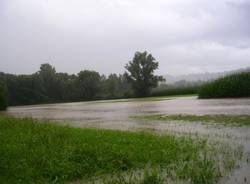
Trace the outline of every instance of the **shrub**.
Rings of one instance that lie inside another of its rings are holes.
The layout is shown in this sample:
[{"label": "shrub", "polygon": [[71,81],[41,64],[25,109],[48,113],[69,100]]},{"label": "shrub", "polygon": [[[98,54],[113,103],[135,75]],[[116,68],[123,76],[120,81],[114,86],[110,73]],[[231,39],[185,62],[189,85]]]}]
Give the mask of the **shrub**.
[{"label": "shrub", "polygon": [[240,97],[249,97],[250,95],[250,72],[241,72],[243,73],[238,73],[226,76],[213,81],[207,83],[201,86],[200,90],[199,91],[199,98],[221,98]]},{"label": "shrub", "polygon": [[5,93],[4,89],[0,88],[0,110],[6,110],[7,106],[6,91]]},{"label": "shrub", "polygon": [[173,86],[169,86],[162,88],[157,88],[153,90],[150,96],[161,96],[178,95],[183,95],[192,94],[196,94],[198,93],[199,85],[196,85],[192,86],[184,86],[179,87]]}]

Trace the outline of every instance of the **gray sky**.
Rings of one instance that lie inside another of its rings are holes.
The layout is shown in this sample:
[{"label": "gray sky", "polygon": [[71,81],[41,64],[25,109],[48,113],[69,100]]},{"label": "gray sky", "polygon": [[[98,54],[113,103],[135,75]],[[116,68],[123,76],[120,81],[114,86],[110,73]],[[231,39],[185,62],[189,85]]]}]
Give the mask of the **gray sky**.
[{"label": "gray sky", "polygon": [[122,0],[0,0],[0,71],[12,73],[32,73],[38,70],[41,63],[49,62],[56,67],[57,71],[61,72],[76,73],[84,69],[93,69],[105,74],[113,72],[122,73],[127,62],[132,59],[134,52],[147,50],[156,58],[160,65],[157,73],[177,75],[182,74],[230,70],[250,66],[250,0]]}]

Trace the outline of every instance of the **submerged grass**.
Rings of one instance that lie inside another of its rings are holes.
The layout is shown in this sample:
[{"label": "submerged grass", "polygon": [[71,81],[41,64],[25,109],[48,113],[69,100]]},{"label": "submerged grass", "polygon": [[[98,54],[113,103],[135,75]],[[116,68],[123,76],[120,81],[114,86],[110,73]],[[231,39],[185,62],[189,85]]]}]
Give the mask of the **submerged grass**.
[{"label": "submerged grass", "polygon": [[250,115],[207,115],[193,115],[183,114],[173,115],[169,115],[155,114],[157,115],[140,116],[132,117],[136,119],[146,120],[169,121],[167,120],[173,121],[179,121],[198,122],[208,122],[221,123],[229,125],[250,125]]},{"label": "submerged grass", "polygon": [[162,171],[158,169],[150,169],[152,170],[145,169],[144,173],[140,174],[134,174],[132,171],[129,175],[125,175],[119,174],[121,175],[115,175],[110,178],[104,178],[102,181],[101,179],[101,183],[108,184],[162,184],[167,183],[164,181],[164,177],[161,174]]},{"label": "submerged grass", "polygon": [[166,183],[166,181],[163,176],[162,172],[163,171],[158,168],[151,169],[153,168],[149,169],[145,169],[143,172],[135,171],[131,171],[124,173],[116,173],[110,176],[104,176],[98,177],[94,179],[86,181],[87,180],[82,180],[74,182],[71,182],[71,184],[162,184]]},{"label": "submerged grass", "polygon": [[[63,183],[67,181],[74,181],[82,179],[90,179],[97,176],[108,174],[114,175],[120,172],[129,172],[137,169],[144,170],[149,165],[153,167],[158,167],[165,170],[167,177],[174,180],[178,179],[190,181],[191,183],[198,184],[215,183],[222,176],[224,171],[230,161],[230,167],[234,167],[237,159],[229,147],[227,148],[228,152],[222,155],[218,145],[210,145],[205,139],[193,139],[189,137],[176,137],[172,135],[155,135],[151,133],[141,132],[128,132],[105,130],[72,128],[39,121],[26,118],[20,119],[4,116],[0,116],[0,181],[3,183]],[[144,174],[143,179],[139,183],[161,183],[162,177],[156,173],[149,172]],[[113,179],[114,183],[117,180]]]}]

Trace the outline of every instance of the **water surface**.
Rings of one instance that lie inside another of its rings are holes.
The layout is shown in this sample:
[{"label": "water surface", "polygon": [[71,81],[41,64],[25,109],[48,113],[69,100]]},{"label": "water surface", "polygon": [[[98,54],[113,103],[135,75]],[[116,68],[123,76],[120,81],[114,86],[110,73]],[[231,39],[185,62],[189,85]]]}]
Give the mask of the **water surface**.
[{"label": "water surface", "polygon": [[98,122],[108,123],[113,122],[118,124],[124,122],[128,123],[129,117],[138,115],[157,114],[193,114],[197,115],[208,114],[226,114],[235,115],[246,114],[250,115],[250,98],[232,99],[222,99],[204,100],[200,100],[195,97],[182,97],[178,98],[159,101],[121,102],[116,102],[110,101],[109,103],[97,102],[88,102],[66,103],[55,104],[39,105],[28,106],[10,107],[7,112],[7,114],[20,117],[24,117],[28,116],[40,119],[67,121],[73,124],[88,125],[89,123]]}]

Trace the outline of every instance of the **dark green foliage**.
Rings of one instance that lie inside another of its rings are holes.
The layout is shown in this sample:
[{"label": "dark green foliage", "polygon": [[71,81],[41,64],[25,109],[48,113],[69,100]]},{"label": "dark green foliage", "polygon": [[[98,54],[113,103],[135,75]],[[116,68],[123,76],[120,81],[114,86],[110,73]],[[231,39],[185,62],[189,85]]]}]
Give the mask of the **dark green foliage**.
[{"label": "dark green foliage", "polygon": [[122,75],[111,74],[107,77],[95,71],[84,70],[79,72],[77,75],[70,75],[66,73],[57,73],[54,67],[47,63],[41,65],[39,71],[30,75],[17,75],[0,73],[0,86],[4,86],[5,91],[7,91],[7,100],[9,105],[27,105],[44,103],[71,102],[89,100],[107,99],[130,98],[144,96],[164,96],[168,95],[191,94],[196,93],[196,88],[187,87],[173,88],[167,85],[167,88],[158,88],[153,90],[153,94],[150,90],[158,85],[159,81],[163,81],[163,77],[154,75],[154,70],[158,68],[158,64],[152,56],[146,52],[141,53],[137,52],[131,62],[125,66],[130,74],[126,73]]},{"label": "dark green foliage", "polygon": [[99,73],[94,71],[85,70],[78,73],[78,75],[77,80],[80,91],[80,97],[83,99],[90,100],[94,99],[99,92],[100,92],[101,88],[101,77]]},{"label": "dark green foliage", "polygon": [[223,98],[242,97],[249,97],[250,95],[250,72],[241,72],[243,73],[238,73],[223,77],[208,83],[204,84],[199,91],[199,98]]},{"label": "dark green foliage", "polygon": [[199,85],[193,85],[191,86],[186,86],[182,87],[174,86],[167,86],[159,88],[153,89],[151,95],[149,96],[162,96],[179,95],[196,94],[198,93],[199,89]]},{"label": "dark green foliage", "polygon": [[126,77],[123,75],[110,74],[106,80],[105,78],[103,85],[104,93],[107,95],[106,98],[111,99],[117,98],[132,97],[132,93],[130,85]]},{"label": "dark green foliage", "polygon": [[158,76],[154,75],[154,71],[159,68],[158,67],[158,62],[155,62],[155,58],[150,54],[149,55],[146,51],[144,52],[136,52],[132,61],[131,61],[125,66],[126,70],[127,70],[126,75],[130,83],[131,83],[136,96],[146,96],[150,94],[151,88],[153,88],[157,86],[159,81],[161,81],[164,79],[160,76]]},{"label": "dark green foliage", "polygon": [[107,79],[106,82],[106,90],[109,98],[110,97],[115,97],[118,91],[119,77],[115,74],[110,74]]},{"label": "dark green foliage", "polygon": [[5,90],[0,86],[0,112],[2,110],[6,110],[7,106],[7,99]]},{"label": "dark green foliage", "polygon": [[106,80],[106,76],[101,76],[98,72],[85,70],[78,73],[78,75],[70,75],[66,73],[57,73],[54,67],[47,63],[46,64],[42,64],[39,71],[33,74],[29,75],[14,75],[10,74],[0,73],[0,86],[4,86],[8,92],[7,96],[9,105],[25,105],[43,103],[66,102],[101,99],[131,97],[131,89],[129,83],[124,75],[120,75],[118,76],[115,74],[110,75]]},{"label": "dark green foliage", "polygon": [[50,65],[51,64],[46,63],[41,65],[40,70],[38,73],[38,76],[40,80],[40,83],[43,89],[41,89],[44,93],[44,95],[56,101],[62,98],[62,94],[61,83],[60,78],[57,76],[55,68]]},{"label": "dark green foliage", "polygon": [[[122,172],[140,170],[144,170],[149,164],[153,167],[159,167],[166,170],[170,179],[183,179],[195,184],[214,183],[221,177],[223,163],[234,160],[231,148],[225,156],[219,154],[217,145],[209,145],[206,141],[197,139],[195,140],[188,137],[182,137],[170,135],[166,135],[158,136],[150,133],[140,132],[129,132],[105,130],[87,129],[71,128],[38,121],[31,119],[17,119],[9,117],[0,116],[0,179],[1,183],[58,183],[80,179],[88,179],[105,174],[112,174]],[[162,179],[157,173],[145,173],[144,183],[161,183]]]},{"label": "dark green foliage", "polygon": [[194,94],[198,94],[199,89],[200,87],[204,82],[201,81],[191,82],[184,80],[179,80],[174,83],[170,84],[165,84],[163,83],[158,86],[158,87],[153,89],[151,95],[152,96],[162,96],[179,95],[185,95]]},{"label": "dark green foliage", "polygon": [[10,104],[10,105],[27,104],[42,103],[48,100],[48,98],[45,93],[45,91],[39,77],[40,76],[36,74],[30,75],[20,75],[18,76],[6,74],[6,84],[8,91],[8,100]]},{"label": "dark green foliage", "polygon": [[7,103],[7,89],[5,84],[6,78],[4,74],[5,73],[0,72],[0,111],[2,110],[6,110],[8,104]]}]

